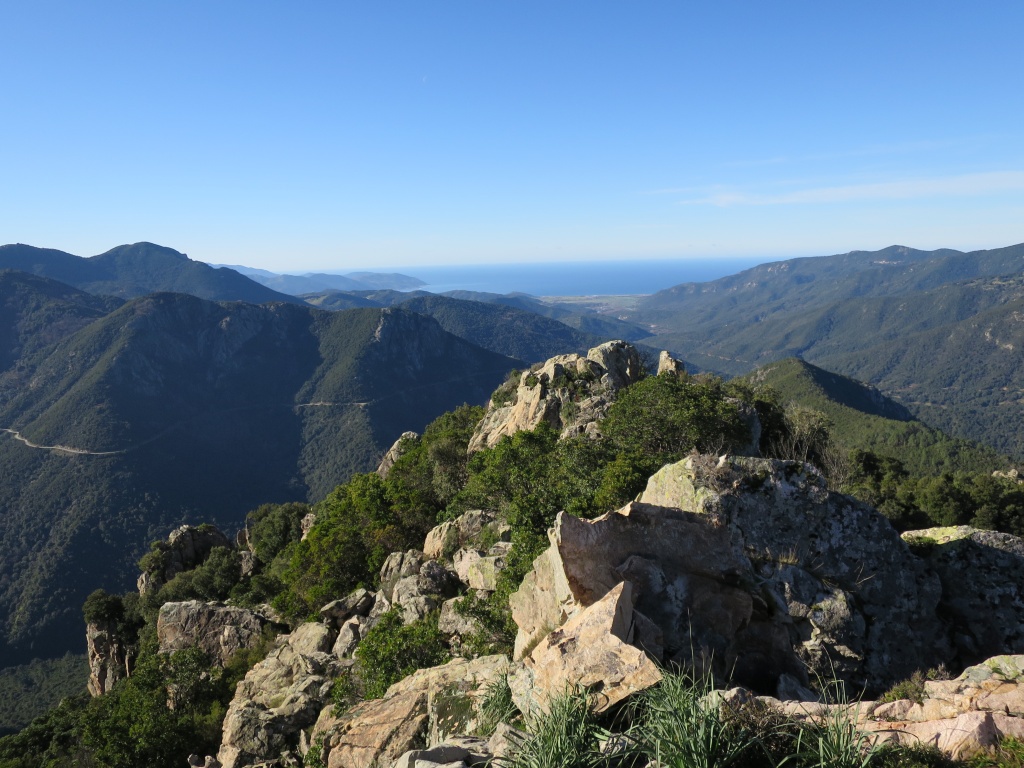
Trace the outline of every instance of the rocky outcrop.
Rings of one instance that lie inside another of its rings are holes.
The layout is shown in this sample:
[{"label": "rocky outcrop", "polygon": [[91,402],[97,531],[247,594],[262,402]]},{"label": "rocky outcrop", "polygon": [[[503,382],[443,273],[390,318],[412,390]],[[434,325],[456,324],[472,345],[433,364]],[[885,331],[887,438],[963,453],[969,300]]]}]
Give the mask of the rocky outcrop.
[{"label": "rocky outcrop", "polygon": [[953,622],[953,639],[961,666],[974,663],[997,654],[1024,653],[1024,539],[1008,534],[961,526],[905,532],[902,537],[937,572],[942,584],[941,613]]},{"label": "rocky outcrop", "polygon": [[411,442],[419,440],[419,434],[412,431],[407,431],[402,433],[382,458],[376,470],[376,474],[385,479],[391,468],[404,453]]},{"label": "rocky outcrop", "polygon": [[762,602],[774,628],[771,657],[778,657],[783,645],[789,645],[812,671],[830,677],[836,673],[854,685],[876,689],[951,659],[953,651],[946,628],[937,615],[942,588],[936,573],[912,553],[886,519],[875,510],[846,496],[829,492],[821,475],[811,465],[766,459],[693,457],[666,467],[652,477],[640,501],[689,510],[705,517],[708,525],[728,529],[735,551],[746,559],[758,586],[751,599]]},{"label": "rocky outcrop", "polygon": [[596,428],[595,422],[604,416],[618,390],[638,380],[643,374],[639,355],[634,347],[622,341],[611,341],[589,350],[585,357],[576,354],[562,355],[549,359],[538,368],[522,373],[511,402],[499,404],[492,400],[483,419],[477,427],[469,443],[470,453],[493,446],[502,438],[523,430],[530,430],[545,422],[565,436],[583,434]]},{"label": "rocky outcrop", "polygon": [[561,513],[549,535],[552,546],[540,556],[509,603],[518,628],[514,657],[528,658],[546,637],[626,581],[634,594],[633,622],[638,629],[631,642],[659,660],[711,667],[722,679],[731,678],[762,692],[807,688],[807,673],[841,677],[858,688],[878,689],[950,659],[952,651],[945,626],[936,615],[942,588],[937,575],[909,549],[881,514],[849,498],[829,492],[816,469],[794,462],[696,456],[666,467],[652,477],[640,501],[588,522]]},{"label": "rocky outcrop", "polygon": [[657,371],[657,375],[667,374],[683,378],[686,374],[685,366],[683,362],[675,358],[667,351],[661,351],[659,355]]},{"label": "rocky outcrop", "polygon": [[225,768],[240,768],[283,758],[298,752],[303,730],[312,727],[327,702],[332,683],[351,662],[343,662],[331,655],[315,649],[324,647],[317,624],[307,624],[312,630],[280,638],[280,645],[263,660],[252,668],[238,685],[224,720],[221,747],[217,757]]},{"label": "rocky outcrop", "polygon": [[213,548],[218,547],[232,548],[232,543],[226,535],[211,525],[192,526],[184,525],[172,531],[166,542],[155,545],[156,569],[143,572],[138,579],[138,589],[141,594],[146,594],[155,590],[172,579],[179,573],[195,568],[205,560]]},{"label": "rocky outcrop", "polygon": [[250,610],[211,602],[207,602],[193,601],[165,603],[160,609],[157,622],[157,635],[160,651],[165,653],[196,647],[206,652],[216,664],[225,665],[240,649],[253,647],[261,640],[264,629],[270,624],[266,618]]},{"label": "rocky outcrop", "polygon": [[117,633],[115,622],[90,622],[86,627],[87,655],[90,672],[87,687],[89,693],[95,697],[110,691],[114,684],[130,675],[134,665],[134,655],[131,649]]},{"label": "rocky outcrop", "polygon": [[[387,558],[380,574],[381,589],[376,600],[382,612],[392,606],[401,606],[405,623],[409,624],[423,618],[433,611],[438,610],[445,599],[454,596],[458,591],[459,582],[456,574],[448,570],[436,560],[425,560],[423,553],[413,550],[395,553]],[[370,615],[373,619],[376,612],[376,607]]]},{"label": "rocky outcrop", "polygon": [[388,768],[402,755],[410,751],[436,746],[454,734],[473,732],[479,717],[479,703],[487,686],[507,672],[508,660],[501,655],[470,660],[456,659],[442,666],[420,670],[391,687],[382,699],[362,702],[337,719],[328,709],[322,713],[310,737],[312,743],[322,744],[322,758],[329,768],[348,768],[353,765],[368,768]]}]

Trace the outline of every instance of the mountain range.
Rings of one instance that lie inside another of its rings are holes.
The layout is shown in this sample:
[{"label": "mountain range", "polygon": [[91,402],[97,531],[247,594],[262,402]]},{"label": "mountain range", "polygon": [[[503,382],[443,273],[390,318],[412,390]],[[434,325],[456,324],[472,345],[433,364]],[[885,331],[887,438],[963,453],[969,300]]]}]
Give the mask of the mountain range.
[{"label": "mountain range", "polygon": [[654,334],[643,342],[664,347],[704,367],[733,375],[742,374],[773,361],[794,356],[868,382],[895,398],[927,423],[959,436],[981,441],[1017,458],[1024,458],[1024,438],[1017,427],[1024,416],[1024,360],[1020,354],[1024,338],[1024,244],[1005,248],[964,253],[947,249],[927,252],[896,246],[879,251],[785,261],[762,265],[709,283],[679,285],[644,298],[625,319],[648,326]]}]

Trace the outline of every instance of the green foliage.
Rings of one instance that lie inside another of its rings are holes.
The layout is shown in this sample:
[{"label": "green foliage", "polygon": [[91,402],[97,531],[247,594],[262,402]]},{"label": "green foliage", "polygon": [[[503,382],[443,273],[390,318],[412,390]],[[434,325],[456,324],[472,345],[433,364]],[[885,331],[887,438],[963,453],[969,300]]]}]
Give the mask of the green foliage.
[{"label": "green foliage", "polygon": [[240,579],[241,566],[239,553],[235,550],[224,547],[213,547],[205,561],[195,568],[178,574],[158,591],[157,603],[176,602],[195,599],[208,601],[226,599]]},{"label": "green foliage", "polygon": [[513,701],[507,673],[487,685],[479,706],[480,716],[478,734],[484,737],[489,737],[500,723],[510,724],[518,719],[520,713]]},{"label": "green foliage", "polygon": [[632,733],[639,747],[650,759],[667,768],[727,768],[737,763],[756,741],[757,736],[736,725],[743,722],[724,718],[718,701],[709,695],[713,689],[713,682],[709,676],[694,678],[687,674],[666,672],[660,684],[644,693],[638,705],[639,714]]},{"label": "green foliage", "polygon": [[900,530],[912,530],[940,526],[968,525],[1020,535],[1024,534],[1024,486],[1009,478],[997,477],[989,473],[946,473],[936,476],[911,476],[899,460],[882,457],[858,450],[850,456],[851,476],[844,490],[876,507]]},{"label": "green foliage", "polygon": [[970,768],[1022,768],[1024,764],[1024,740],[1012,737],[1005,737],[995,751],[990,754],[983,753],[976,756],[969,761]]},{"label": "green foliage", "polygon": [[359,586],[372,586],[373,579],[390,552],[407,549],[416,535],[401,527],[399,518],[388,502],[384,482],[375,474],[356,475],[345,485],[340,486],[315,506],[318,521],[306,538],[292,548],[289,562],[282,575],[287,591],[276,597],[275,606],[292,617],[303,618],[311,615],[325,603],[344,595]]},{"label": "green foliage", "polygon": [[921,704],[925,697],[925,682],[936,680],[947,680],[951,677],[943,666],[925,671],[917,670],[906,680],[899,682],[894,685],[880,697],[879,702],[891,702],[901,700],[909,700]]},{"label": "green foliage", "polygon": [[290,544],[301,539],[301,520],[312,511],[309,505],[294,502],[283,504],[264,504],[247,515],[248,546],[262,563],[268,564]]},{"label": "green foliage", "polygon": [[726,401],[722,381],[712,378],[684,381],[672,375],[647,377],[620,392],[602,425],[602,432],[620,452],[632,452],[661,457],[666,461],[677,460],[693,449],[703,452],[722,452],[748,441],[750,436],[740,419],[736,406]]},{"label": "green foliage", "polygon": [[392,609],[383,615],[378,622],[361,641],[355,653],[358,665],[358,676],[363,689],[364,698],[381,698],[390,686],[419,669],[435,666],[448,661],[450,657],[446,638],[437,629],[437,613],[408,625],[403,624],[401,609]]},{"label": "green foliage", "polygon": [[56,706],[64,698],[81,694],[85,689],[88,673],[88,665],[85,656],[69,654],[57,659],[35,660],[27,664],[0,670],[0,735],[23,728],[48,709]]},{"label": "green foliage", "polygon": [[505,759],[503,768],[584,768],[605,764],[605,757],[601,752],[601,740],[608,735],[607,731],[599,726],[587,691],[576,689],[551,698],[547,704],[547,712],[539,710],[526,715],[524,722],[527,736],[515,743]]}]

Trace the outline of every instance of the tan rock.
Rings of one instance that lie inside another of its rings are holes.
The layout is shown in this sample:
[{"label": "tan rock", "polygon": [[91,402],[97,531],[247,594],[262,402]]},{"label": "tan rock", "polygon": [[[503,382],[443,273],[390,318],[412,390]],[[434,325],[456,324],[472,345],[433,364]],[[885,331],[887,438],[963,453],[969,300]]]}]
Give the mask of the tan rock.
[{"label": "tan rock", "polygon": [[134,654],[130,646],[117,635],[115,622],[89,623],[86,628],[87,654],[90,673],[87,685],[88,692],[93,696],[99,696],[111,690],[115,683],[129,676],[134,666]]},{"label": "tan rock", "polygon": [[426,746],[427,712],[427,694],[422,691],[411,691],[386,698],[362,702],[349,711],[325,743],[328,768],[389,768],[403,753]]},{"label": "tan rock", "polygon": [[617,390],[639,379],[642,374],[639,356],[634,347],[622,341],[612,341],[591,349],[586,356],[572,354],[553,357],[534,369],[522,373],[513,401],[509,404],[498,406],[492,401],[468,444],[470,453],[495,445],[502,438],[524,430],[530,430],[545,422],[566,436],[589,434],[594,423],[604,416]]},{"label": "tan rock", "polygon": [[596,690],[596,710],[604,711],[629,696],[660,682],[661,675],[656,666],[641,650],[629,644],[633,639],[633,602],[632,585],[628,582],[620,582],[603,597],[543,639],[524,661],[529,677],[529,700],[523,700],[521,685],[517,686],[520,694],[516,704],[525,712],[537,707],[545,708],[549,699],[573,686]]}]

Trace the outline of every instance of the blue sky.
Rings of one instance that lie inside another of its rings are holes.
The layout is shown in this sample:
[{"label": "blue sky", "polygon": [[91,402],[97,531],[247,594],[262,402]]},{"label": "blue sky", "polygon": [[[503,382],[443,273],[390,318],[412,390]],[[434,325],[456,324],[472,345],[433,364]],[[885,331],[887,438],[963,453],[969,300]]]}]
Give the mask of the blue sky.
[{"label": "blue sky", "polygon": [[0,9],[0,171],[0,242],[25,242],[91,256],[120,243],[148,240],[178,248],[196,259],[290,271],[461,263],[643,258],[784,257],[903,245],[973,249],[1024,242],[1024,64],[1020,52],[1024,4],[1017,0],[982,2],[573,2],[418,0],[414,2],[33,2]]}]

